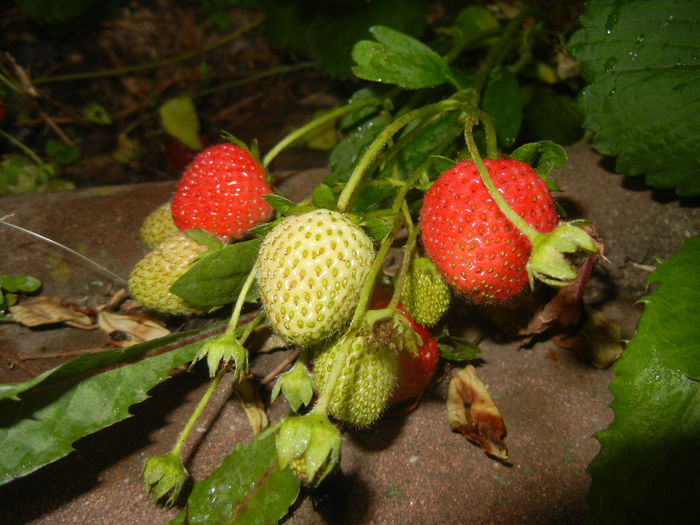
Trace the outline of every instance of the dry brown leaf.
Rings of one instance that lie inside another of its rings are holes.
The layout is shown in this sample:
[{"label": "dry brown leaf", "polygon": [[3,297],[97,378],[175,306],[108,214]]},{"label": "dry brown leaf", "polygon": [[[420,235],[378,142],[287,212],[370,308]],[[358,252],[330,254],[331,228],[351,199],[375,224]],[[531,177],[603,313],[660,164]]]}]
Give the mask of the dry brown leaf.
[{"label": "dry brown leaf", "polygon": [[606,317],[599,311],[586,307],[585,311],[586,317],[580,329],[572,336],[556,336],[552,338],[552,342],[559,346],[576,352],[580,358],[591,363],[596,368],[607,368],[619,358],[624,349],[621,326]]},{"label": "dry brown leaf", "polygon": [[109,335],[111,344],[121,347],[126,347],[167,335],[171,332],[161,324],[147,317],[140,315],[119,314],[107,311],[103,311],[98,314],[98,324],[101,329]]},{"label": "dry brown leaf", "polygon": [[265,406],[259,394],[256,384],[251,377],[247,377],[240,382],[234,385],[234,391],[242,406],[251,425],[254,434],[257,434],[267,427],[269,423],[268,417],[265,410]]},{"label": "dry brown leaf", "polygon": [[501,415],[485,385],[478,376],[475,368],[470,364],[456,372],[450,382],[446,406],[448,419],[452,430],[460,433],[469,440],[480,446],[486,454],[505,461],[508,457],[508,450],[503,441],[506,435],[506,428]]},{"label": "dry brown leaf", "polygon": [[82,329],[93,329],[97,327],[93,322],[90,316],[83,312],[78,305],[64,301],[60,297],[44,296],[38,296],[24,300],[20,303],[9,308],[14,321],[25,326],[32,327],[60,323],[64,323],[70,326]]}]

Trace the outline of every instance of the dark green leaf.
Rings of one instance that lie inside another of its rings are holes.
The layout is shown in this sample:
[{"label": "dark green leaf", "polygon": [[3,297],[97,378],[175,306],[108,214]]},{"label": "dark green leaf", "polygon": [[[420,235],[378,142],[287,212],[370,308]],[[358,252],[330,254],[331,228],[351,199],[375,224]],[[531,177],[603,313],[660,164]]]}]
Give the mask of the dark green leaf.
[{"label": "dark green leaf", "polygon": [[402,0],[335,0],[331,2],[323,0],[268,0],[266,4],[265,33],[269,40],[309,53],[319,68],[333,76],[350,79],[352,66],[351,51],[356,42],[367,37],[369,28],[379,23],[411,35],[417,36],[422,32],[426,22],[425,11],[426,2],[422,0],[413,0],[409,2]]},{"label": "dark green leaf", "polygon": [[700,235],[689,240],[678,254],[663,262],[650,276],[650,281],[658,283],[657,290],[644,299],[645,309],[637,327],[637,332],[615,366],[615,378],[609,387],[615,399],[611,405],[616,417],[610,426],[596,435],[601,444],[600,452],[589,467],[593,482],[589,494],[589,522],[597,524],[687,523],[689,518],[699,512],[700,479],[695,467],[700,464],[700,347]]},{"label": "dark green leaf", "polygon": [[524,144],[512,152],[512,157],[532,166],[547,184],[548,188],[552,191],[561,191],[556,183],[550,176],[552,170],[562,168],[566,163],[568,159],[566,152],[562,146],[550,141],[541,141],[539,142]]},{"label": "dark green leaf", "polygon": [[579,102],[585,117],[584,126],[596,133],[592,144],[603,154],[617,156],[616,170],[629,175],[645,174],[647,183],[656,187],[674,187],[679,195],[700,195],[700,158],[697,154],[697,145],[700,141],[700,96],[700,41],[697,36],[697,29],[700,25],[700,11],[696,2],[679,0],[650,0],[631,2],[623,0],[594,0],[588,3],[581,19],[583,26],[572,38],[569,49],[574,57],[584,62],[586,77],[590,84],[582,92]]},{"label": "dark green leaf", "polygon": [[81,152],[78,147],[69,145],[54,139],[49,139],[45,145],[45,151],[48,157],[60,164],[65,165],[70,165],[75,163],[81,158]]},{"label": "dark green leaf", "polygon": [[491,74],[483,96],[482,105],[485,111],[492,117],[500,146],[507,149],[513,145],[519,133],[522,119],[522,104],[518,82],[515,75],[505,68],[498,68]]},{"label": "dark green leaf", "polygon": [[[170,370],[193,359],[203,341],[188,342],[195,334],[213,329],[208,327],[199,331],[176,334],[123,349],[85,355],[42,374],[27,382],[0,386],[3,398],[0,402],[0,446],[3,452],[0,456],[0,484],[25,475],[68,454],[73,450],[72,445],[78,439],[129,417],[129,407],[146,399],[149,390],[167,378]],[[183,345],[163,353],[156,352],[176,343]]]},{"label": "dark green leaf", "polygon": [[337,200],[331,188],[325,184],[320,184],[312,191],[312,203],[318,208],[333,210],[335,210]]},{"label": "dark green leaf", "polygon": [[195,484],[188,501],[187,508],[171,523],[179,523],[217,525],[255,524],[263,525],[277,523],[285,516],[299,494],[300,482],[289,469],[279,469],[274,435],[268,435],[263,438],[257,438],[249,445],[239,444],[233,453],[226,457],[208,478]]},{"label": "dark green leaf", "polygon": [[294,202],[280,195],[274,194],[270,194],[268,195],[264,195],[263,197],[268,203],[274,209],[279,212],[286,215],[297,206]]},{"label": "dark green leaf", "polygon": [[30,293],[39,289],[41,285],[41,281],[34,277],[26,275],[0,275],[0,288],[1,288],[10,292],[19,292]]},{"label": "dark green leaf", "polygon": [[371,218],[366,221],[365,229],[369,233],[370,237],[376,241],[380,241],[384,239],[387,234],[391,231],[392,224],[392,220],[388,218]]},{"label": "dark green leaf", "polygon": [[[378,110],[378,106],[366,106],[347,114],[340,120],[338,127],[341,131],[346,132],[373,114]],[[373,86],[368,88],[363,88],[355,92],[348,100],[348,104],[370,98],[374,98],[380,96],[380,91],[384,91],[381,86]]]},{"label": "dark green leaf", "polygon": [[474,360],[481,352],[481,351],[477,344],[463,338],[452,336],[444,336],[439,338],[438,343],[441,357],[448,360],[463,362]]},{"label": "dark green leaf", "polygon": [[216,251],[205,254],[201,259],[172,285],[171,291],[186,300],[198,306],[217,306],[234,302],[237,298],[248,275],[254,266],[262,239],[257,238],[228,245]]},{"label": "dark green leaf", "polygon": [[397,187],[390,183],[377,182],[369,185],[361,189],[358,194],[352,207],[353,213],[361,214],[371,210],[379,205],[384,201],[395,196],[397,191]]},{"label": "dark green leaf", "polygon": [[386,115],[379,115],[364,122],[338,144],[331,153],[329,160],[331,171],[325,182],[330,185],[340,182],[346,182],[354,169],[360,157],[371,143],[381,132],[388,123]]},{"label": "dark green leaf", "polygon": [[[456,37],[462,39],[469,38],[473,38],[485,31],[499,28],[499,23],[490,11],[483,7],[473,6],[460,10],[455,23],[455,29],[458,31]],[[487,43],[494,43],[497,39],[492,37]]]},{"label": "dark green leaf", "polygon": [[576,107],[573,97],[553,92],[549,89],[527,86],[524,90],[524,112],[522,129],[520,137],[520,141],[527,141],[550,140],[562,145],[570,145],[582,139],[584,133],[583,117]]},{"label": "dark green leaf", "polygon": [[449,67],[439,55],[423,43],[407,35],[384,26],[374,26],[370,31],[377,41],[360,41],[354,47],[352,53],[353,59],[358,65],[353,68],[354,74],[362,79],[391,84],[395,84],[406,89],[417,89],[436,86],[452,80],[453,76]]},{"label": "dark green leaf", "polygon": [[266,223],[260,224],[248,230],[248,234],[252,236],[260,238],[264,238],[280,221],[280,219]]}]

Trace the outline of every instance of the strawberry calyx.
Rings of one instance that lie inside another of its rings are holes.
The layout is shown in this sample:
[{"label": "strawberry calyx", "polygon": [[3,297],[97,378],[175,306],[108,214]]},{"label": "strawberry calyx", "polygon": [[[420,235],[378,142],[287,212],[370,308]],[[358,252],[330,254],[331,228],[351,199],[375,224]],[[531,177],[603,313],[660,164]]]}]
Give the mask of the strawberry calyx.
[{"label": "strawberry calyx", "polygon": [[526,266],[530,286],[534,286],[534,278],[552,286],[565,286],[575,279],[576,271],[563,254],[571,254],[576,252],[580,249],[590,253],[597,253],[599,250],[593,238],[581,228],[588,221],[570,221],[561,224],[551,232],[545,233],[539,233],[530,239],[532,244],[532,250]]}]

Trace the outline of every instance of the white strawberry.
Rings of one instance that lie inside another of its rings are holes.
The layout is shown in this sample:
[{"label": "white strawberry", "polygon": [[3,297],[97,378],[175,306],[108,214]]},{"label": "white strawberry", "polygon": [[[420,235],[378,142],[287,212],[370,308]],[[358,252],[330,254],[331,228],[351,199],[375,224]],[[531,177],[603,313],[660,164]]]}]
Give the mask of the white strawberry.
[{"label": "white strawberry", "polygon": [[300,215],[287,217],[266,236],[261,246],[256,265],[256,275],[263,306],[270,322],[278,334],[286,341],[304,346],[312,345],[337,334],[350,319],[358,302],[361,287],[365,280],[374,256],[374,248],[371,240],[360,227],[338,212],[324,209],[318,209]]},{"label": "white strawberry", "polygon": [[170,200],[155,209],[146,217],[140,229],[139,235],[141,239],[148,248],[153,249],[163,241],[179,233],[180,231],[175,224],[173,220]]}]

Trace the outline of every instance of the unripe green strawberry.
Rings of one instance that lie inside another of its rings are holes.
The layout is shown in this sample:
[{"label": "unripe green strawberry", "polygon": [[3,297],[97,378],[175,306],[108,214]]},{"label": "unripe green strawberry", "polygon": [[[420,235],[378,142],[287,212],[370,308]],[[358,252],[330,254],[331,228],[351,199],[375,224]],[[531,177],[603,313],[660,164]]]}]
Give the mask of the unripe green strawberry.
[{"label": "unripe green strawberry", "polygon": [[386,408],[397,381],[399,366],[398,353],[390,345],[381,343],[369,336],[358,335],[344,338],[317,353],[313,366],[315,388],[318,392],[323,389],[330,375],[334,363],[339,359],[343,361],[343,367],[333,390],[328,409],[329,413],[339,421],[359,426],[367,426],[376,421]]},{"label": "unripe green strawberry", "polygon": [[158,207],[147,216],[142,225],[140,231],[140,238],[148,248],[153,249],[163,241],[181,232],[174,223],[171,211],[170,200]]},{"label": "unripe green strawberry", "polygon": [[450,288],[440,275],[438,270],[428,257],[420,257],[413,260],[405,279],[401,295],[401,303],[405,309],[416,323],[426,326],[434,326],[446,312],[449,306],[451,295]]},{"label": "unripe green strawberry", "polygon": [[275,331],[286,341],[304,346],[310,346],[337,334],[350,319],[358,302],[360,290],[366,278],[374,256],[373,243],[361,228],[338,212],[324,209],[318,209],[300,215],[287,217],[264,238],[256,263],[256,277],[263,306],[267,316]]},{"label": "unripe green strawberry", "polygon": [[185,315],[207,313],[211,307],[199,307],[181,298],[170,291],[170,286],[192,266],[199,256],[211,248],[190,238],[184,233],[180,233],[165,240],[138,262],[132,270],[128,280],[128,287],[132,297],[145,307],[163,313],[175,315]]}]

